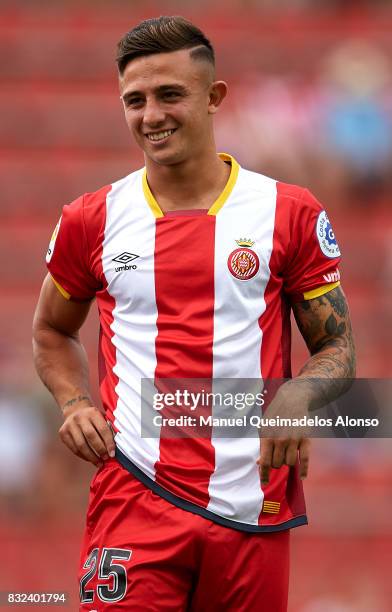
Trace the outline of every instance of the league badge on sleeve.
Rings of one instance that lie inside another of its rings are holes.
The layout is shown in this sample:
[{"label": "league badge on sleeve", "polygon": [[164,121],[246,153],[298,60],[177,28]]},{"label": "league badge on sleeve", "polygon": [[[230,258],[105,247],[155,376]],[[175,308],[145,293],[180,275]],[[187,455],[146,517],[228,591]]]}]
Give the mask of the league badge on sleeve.
[{"label": "league badge on sleeve", "polygon": [[60,227],[61,221],[61,216],[53,232],[47,252],[46,257],[46,262],[49,263],[52,257],[54,250],[55,244]]},{"label": "league badge on sleeve", "polygon": [[316,232],[321,251],[326,257],[331,258],[335,258],[340,256],[340,250],[333,230],[331,224],[325,211],[321,211],[317,219]]}]

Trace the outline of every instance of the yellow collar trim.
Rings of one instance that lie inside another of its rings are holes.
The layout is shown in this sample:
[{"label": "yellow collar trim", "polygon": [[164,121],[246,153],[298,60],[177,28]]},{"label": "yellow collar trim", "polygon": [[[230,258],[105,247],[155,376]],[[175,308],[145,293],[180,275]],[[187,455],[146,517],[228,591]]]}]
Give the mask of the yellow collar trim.
[{"label": "yellow collar trim", "polygon": [[164,215],[158,203],[152,193],[149,186],[147,179],[146,169],[144,169],[142,180],[142,185],[145,198],[152,211],[153,215],[157,218],[163,217]]},{"label": "yellow collar trim", "polygon": [[[237,180],[240,167],[238,163],[231,155],[224,153],[218,153],[219,157],[224,161],[227,161],[231,163],[231,170],[229,178],[223,190],[207,212],[208,215],[216,215],[224,205],[231,193]],[[144,169],[142,180],[143,193],[147,202],[150,207],[153,214],[156,218],[159,218],[165,216],[154,196],[152,193],[148,183],[146,169]]]},{"label": "yellow collar trim", "polygon": [[218,153],[219,157],[224,161],[227,161],[231,163],[231,171],[227,182],[223,190],[211,207],[208,211],[207,215],[216,215],[221,209],[229,197],[234,187],[238,177],[240,167],[238,163],[231,155],[224,153]]}]

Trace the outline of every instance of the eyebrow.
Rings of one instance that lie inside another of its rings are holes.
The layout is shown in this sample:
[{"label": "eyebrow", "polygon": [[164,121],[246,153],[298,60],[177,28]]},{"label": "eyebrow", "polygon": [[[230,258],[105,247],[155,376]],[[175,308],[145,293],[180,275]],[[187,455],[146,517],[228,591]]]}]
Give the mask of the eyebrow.
[{"label": "eyebrow", "polygon": [[[159,94],[164,93],[169,90],[176,90],[184,94],[188,92],[187,88],[177,83],[169,84],[162,85],[158,87],[154,91]],[[139,96],[144,95],[144,92],[137,90],[124,93],[121,97],[125,101],[134,96]]]}]

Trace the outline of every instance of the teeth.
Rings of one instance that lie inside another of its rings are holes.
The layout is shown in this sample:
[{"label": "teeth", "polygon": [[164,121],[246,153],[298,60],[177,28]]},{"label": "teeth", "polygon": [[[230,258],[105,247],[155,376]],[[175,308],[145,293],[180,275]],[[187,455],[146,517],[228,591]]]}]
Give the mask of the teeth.
[{"label": "teeth", "polygon": [[174,132],[174,129],[170,129],[172,130],[168,130],[157,133],[149,134],[147,136],[149,140],[156,141],[162,140],[170,135]]}]

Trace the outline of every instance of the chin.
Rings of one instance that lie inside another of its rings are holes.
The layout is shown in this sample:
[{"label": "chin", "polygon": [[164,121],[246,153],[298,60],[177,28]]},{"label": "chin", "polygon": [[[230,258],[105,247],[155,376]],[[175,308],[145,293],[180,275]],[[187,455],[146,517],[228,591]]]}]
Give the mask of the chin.
[{"label": "chin", "polygon": [[162,151],[161,153],[157,153],[153,155],[146,154],[147,157],[157,164],[167,166],[174,165],[180,163],[184,160],[184,156],[179,153],[170,152],[172,153]]}]

